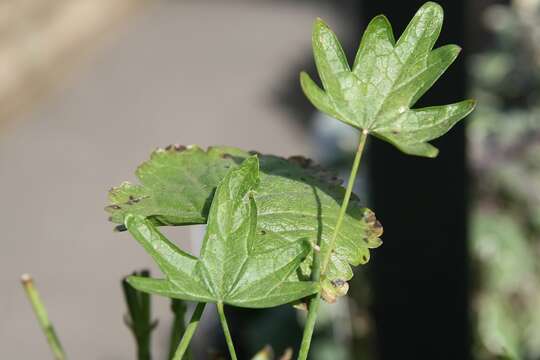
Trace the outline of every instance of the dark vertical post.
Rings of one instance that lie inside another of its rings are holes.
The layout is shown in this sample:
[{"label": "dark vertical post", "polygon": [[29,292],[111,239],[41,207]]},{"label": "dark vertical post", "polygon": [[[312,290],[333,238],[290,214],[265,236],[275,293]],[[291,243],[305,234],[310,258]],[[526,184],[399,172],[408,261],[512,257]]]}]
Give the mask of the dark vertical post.
[{"label": "dark vertical post", "polygon": [[[434,143],[440,150],[439,158],[428,159],[405,156],[389,145],[375,140],[371,144],[371,167],[370,171],[373,207],[385,228],[382,247],[374,252],[373,270],[377,344],[380,360],[410,359],[470,360],[470,334],[468,312],[467,201],[466,190],[467,181],[464,125],[460,124],[444,137]],[[464,99],[466,95],[465,49],[456,62],[417,106],[443,104]],[[369,19],[380,13],[386,14],[393,25],[397,37],[424,1],[366,0],[364,4],[364,18]],[[445,11],[445,21],[439,44],[454,43],[465,47],[465,0],[439,0]]]}]

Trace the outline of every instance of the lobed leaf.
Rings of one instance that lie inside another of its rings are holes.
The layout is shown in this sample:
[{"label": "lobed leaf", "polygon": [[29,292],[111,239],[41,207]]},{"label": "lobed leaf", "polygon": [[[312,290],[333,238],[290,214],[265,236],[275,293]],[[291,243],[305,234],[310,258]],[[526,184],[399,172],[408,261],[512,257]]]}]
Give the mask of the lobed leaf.
[{"label": "lobed leaf", "polygon": [[162,280],[134,277],[129,279],[131,285],[140,290],[190,301],[224,303],[241,307],[259,308],[275,306],[291,302],[310,295],[318,291],[319,285],[309,281],[288,281],[289,277],[300,265],[311,249],[310,244],[305,241],[287,243],[274,247],[270,252],[256,242],[257,216],[257,209],[253,194],[259,184],[259,166],[257,157],[249,157],[237,168],[231,169],[218,186],[209,212],[207,230],[198,259],[182,251],[160,234],[152,223],[138,215],[126,215],[126,227],[152,256],[167,278]]},{"label": "lobed leaf", "polygon": [[319,87],[305,72],[301,73],[300,80],[303,91],[316,108],[332,117],[361,130],[365,130],[379,138],[392,144],[405,153],[418,156],[435,157],[439,151],[427,142],[443,135],[474,109],[475,102],[471,100],[464,101],[453,104],[419,109],[411,109],[415,104],[455,60],[460,51],[457,45],[448,45],[432,50],[441,30],[443,19],[443,9],[436,3],[428,2],[419,9],[400,38],[396,43],[389,20],[383,15],[376,16],[366,28],[351,70],[337,37],[322,20],[317,19],[314,25],[312,41],[315,61],[324,90]]},{"label": "lobed leaf", "polygon": [[[237,148],[213,147],[205,151],[196,146],[188,147],[175,146],[156,150],[149,161],[140,166],[136,173],[141,181],[140,185],[125,183],[109,192],[111,204],[107,207],[113,222],[130,224],[131,229],[137,228],[127,218],[136,216],[146,229],[152,225],[154,236],[159,238],[154,225],[181,225],[206,222],[215,189],[228,171],[236,167],[251,154]],[[321,243],[322,256],[328,251],[326,244],[330,242],[344,192],[334,176],[311,164],[309,160],[297,157],[286,159],[269,155],[259,155],[260,169],[260,184],[253,196],[258,209],[256,233],[254,243],[261,253],[278,254],[280,250],[287,257],[287,246],[291,244]],[[357,198],[352,198],[326,274],[330,280],[348,281],[353,275],[351,265],[357,266],[369,261],[369,249],[378,247],[381,243],[380,238],[382,228],[371,210],[361,207]],[[289,276],[290,281],[307,280],[311,273],[312,254],[310,251],[298,269]],[[156,284],[156,291],[167,292],[168,288],[162,284]],[[182,266],[189,269],[189,259],[182,259],[186,264]]]}]

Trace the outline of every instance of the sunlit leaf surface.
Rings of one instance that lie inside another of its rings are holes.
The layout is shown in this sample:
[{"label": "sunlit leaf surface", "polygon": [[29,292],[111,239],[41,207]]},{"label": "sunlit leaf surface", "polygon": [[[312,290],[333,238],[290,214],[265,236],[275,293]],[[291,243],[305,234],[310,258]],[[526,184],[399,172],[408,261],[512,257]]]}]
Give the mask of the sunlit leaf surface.
[{"label": "sunlit leaf surface", "polygon": [[432,50],[441,30],[443,19],[443,10],[437,3],[429,2],[420,8],[400,38],[396,42],[388,18],[382,15],[375,17],[369,24],[363,36],[353,65],[351,69],[340,44],[335,35],[321,19],[317,20],[314,25],[312,42],[316,65],[324,90],[319,87],[306,73],[301,73],[301,84],[305,94],[315,107],[333,117],[356,128],[367,131],[375,136],[392,144],[405,153],[418,156],[435,157],[439,151],[427,142],[442,136],[460,120],[472,111],[475,104],[471,99],[453,104],[414,109],[412,108],[417,101],[437,80],[455,59],[461,50],[457,45],[448,45]]},{"label": "sunlit leaf surface", "polygon": [[259,166],[257,157],[253,156],[245,160],[240,167],[231,169],[218,186],[209,211],[207,231],[203,241],[200,257],[196,258],[182,251],[162,235],[150,221],[139,215],[126,214],[125,223],[128,230],[154,259],[167,279],[153,279],[145,277],[131,277],[127,280],[137,289],[170,297],[201,302],[219,302],[237,306],[254,308],[275,306],[288,303],[318,292],[318,284],[308,281],[288,281],[289,277],[298,267],[312,249],[307,239],[295,242],[267,243],[264,238],[257,237],[257,207],[253,196],[259,185]]},{"label": "sunlit leaf surface", "polygon": [[[150,160],[141,165],[136,172],[141,184],[124,183],[110,192],[111,205],[107,207],[113,222],[123,224],[128,212],[140,220],[145,219],[145,225],[181,225],[206,222],[216,186],[231,169],[237,168],[242,161],[249,157],[249,153],[236,148],[220,147],[210,148],[206,151],[196,146],[188,147],[175,146],[154,151]],[[285,248],[292,244],[321,244],[321,253],[328,251],[326,244],[330,242],[344,192],[335,177],[315,166],[308,159],[293,157],[288,159],[267,155],[259,155],[260,169],[260,184],[253,195],[257,209],[257,220],[256,241],[266,252],[276,248]],[[340,285],[352,277],[351,265],[365,264],[369,259],[369,249],[379,247],[382,228],[371,211],[360,206],[358,199],[354,198],[350,205],[331,260],[327,274],[328,280]],[[289,280],[307,280],[311,272],[312,252],[309,253],[296,272],[290,273]]]}]

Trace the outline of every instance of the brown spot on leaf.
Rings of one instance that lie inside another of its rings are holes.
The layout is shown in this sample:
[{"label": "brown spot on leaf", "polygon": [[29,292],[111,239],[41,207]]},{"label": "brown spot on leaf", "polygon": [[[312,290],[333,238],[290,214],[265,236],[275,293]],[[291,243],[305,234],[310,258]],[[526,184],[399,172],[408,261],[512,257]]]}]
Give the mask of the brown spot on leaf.
[{"label": "brown spot on leaf", "polygon": [[328,303],[332,304],[336,302],[336,296],[334,293],[322,288],[321,291],[321,298]]},{"label": "brown spot on leaf", "polygon": [[307,168],[308,167],[312,164],[312,160],[308,158],[301,156],[292,156],[288,158],[288,161],[294,164],[296,164],[303,168]]},{"label": "brown spot on leaf", "polygon": [[346,282],[345,280],[341,279],[335,279],[331,281],[332,285],[335,287],[339,287],[343,286]]},{"label": "brown spot on leaf", "polygon": [[342,296],[346,295],[349,289],[349,285],[348,282],[342,279],[335,279],[331,281],[331,283],[337,296]]},{"label": "brown spot on leaf", "polygon": [[363,218],[367,225],[371,227],[369,235],[370,237],[372,236],[379,237],[381,236],[383,232],[383,228],[381,223],[377,220],[375,215],[371,210],[367,209],[364,213]]},{"label": "brown spot on leaf", "polygon": [[128,229],[124,226],[126,225],[117,225],[114,229],[115,232],[122,232],[127,230]]},{"label": "brown spot on leaf", "polygon": [[165,147],[166,152],[167,151],[175,151],[180,152],[186,150],[187,148],[186,146],[178,144],[172,144]]},{"label": "brown spot on leaf", "polygon": [[377,220],[376,220],[374,225],[373,226],[375,233],[376,231],[377,236],[381,236],[383,232],[383,227],[381,223]]},{"label": "brown spot on leaf", "polygon": [[139,202],[146,197],[136,198],[134,196],[130,195],[127,202],[126,203],[126,204],[131,205],[133,205]]},{"label": "brown spot on leaf", "polygon": [[364,220],[367,224],[372,225],[376,220],[377,222],[375,215],[371,210],[367,209],[366,209],[363,216]]}]

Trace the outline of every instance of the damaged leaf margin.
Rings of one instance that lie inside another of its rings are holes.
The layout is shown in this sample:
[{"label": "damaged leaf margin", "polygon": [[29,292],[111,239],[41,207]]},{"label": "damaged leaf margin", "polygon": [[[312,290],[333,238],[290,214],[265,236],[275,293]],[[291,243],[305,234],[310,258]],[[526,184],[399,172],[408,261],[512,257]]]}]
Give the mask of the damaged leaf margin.
[{"label": "damaged leaf margin", "polygon": [[[212,147],[205,151],[199,147],[176,145],[154,151],[150,159],[139,167],[136,172],[141,184],[123,183],[120,187],[112,189],[109,195],[111,203],[107,208],[113,222],[122,224],[127,213],[140,216],[153,225],[185,225],[206,222],[209,208],[216,187],[230,169],[237,168],[241,162],[250,156],[249,152],[234,147]],[[301,157],[281,158],[276,156],[259,154],[261,184],[254,196],[258,211],[256,240],[269,250],[274,247],[306,240],[312,244],[321,244],[320,248],[323,255],[328,251],[327,245],[330,241],[344,192],[337,177],[315,165],[308,159]],[[353,197],[327,270],[327,280],[337,282],[350,280],[353,275],[351,265],[356,266],[369,262],[370,250],[381,245],[382,228],[371,210],[361,207],[358,199]],[[306,280],[310,277],[313,254],[309,253],[298,269],[290,276],[290,280]]]}]

